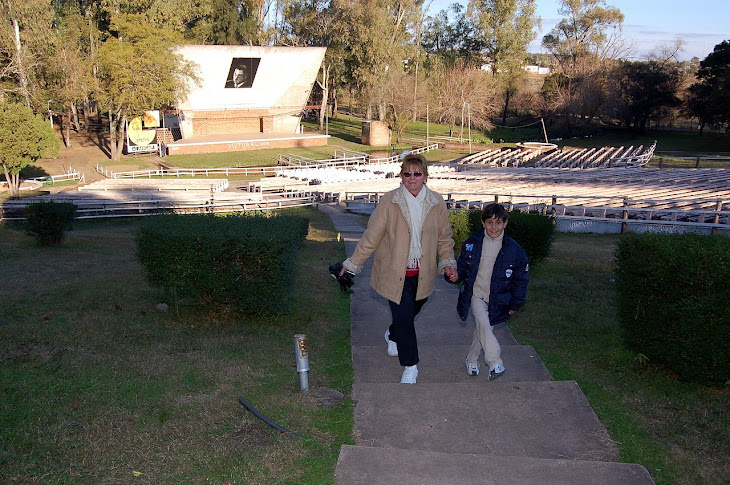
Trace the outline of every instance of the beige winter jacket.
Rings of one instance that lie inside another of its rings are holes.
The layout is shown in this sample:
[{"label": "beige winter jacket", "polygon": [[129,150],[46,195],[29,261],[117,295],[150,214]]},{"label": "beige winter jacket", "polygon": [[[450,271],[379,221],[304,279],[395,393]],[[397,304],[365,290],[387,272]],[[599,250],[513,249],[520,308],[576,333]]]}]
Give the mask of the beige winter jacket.
[{"label": "beige winter jacket", "polygon": [[[410,221],[408,205],[400,188],[382,195],[369,221],[367,228],[357,245],[352,256],[343,263],[344,268],[358,274],[370,255],[374,253],[373,267],[371,285],[376,292],[389,300],[399,304],[403,288],[410,246]],[[418,278],[417,301],[428,297],[434,290],[436,277],[443,273],[443,269],[447,266],[456,267],[453,249],[454,244],[445,203],[441,195],[429,190],[426,195],[425,204],[425,214],[421,242],[422,254]]]}]

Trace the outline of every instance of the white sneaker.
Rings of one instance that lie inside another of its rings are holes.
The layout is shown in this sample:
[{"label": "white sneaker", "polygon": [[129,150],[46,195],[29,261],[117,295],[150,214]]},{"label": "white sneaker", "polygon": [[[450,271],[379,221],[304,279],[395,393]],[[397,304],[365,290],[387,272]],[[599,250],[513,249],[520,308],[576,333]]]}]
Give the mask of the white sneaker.
[{"label": "white sneaker", "polygon": [[388,349],[387,351],[389,356],[398,356],[397,343],[389,339],[389,330],[386,330],[385,335],[385,341],[386,341],[388,345]]},{"label": "white sneaker", "polygon": [[405,366],[402,376],[401,381],[402,384],[416,384],[418,373],[417,364],[412,366]]},{"label": "white sneaker", "polygon": [[488,380],[492,380],[496,379],[502,375],[503,375],[505,371],[505,367],[501,364],[490,364],[489,369],[489,375]]},{"label": "white sneaker", "polygon": [[479,362],[473,363],[466,361],[466,365],[467,373],[470,375],[474,376],[478,376],[480,368],[479,367]]}]

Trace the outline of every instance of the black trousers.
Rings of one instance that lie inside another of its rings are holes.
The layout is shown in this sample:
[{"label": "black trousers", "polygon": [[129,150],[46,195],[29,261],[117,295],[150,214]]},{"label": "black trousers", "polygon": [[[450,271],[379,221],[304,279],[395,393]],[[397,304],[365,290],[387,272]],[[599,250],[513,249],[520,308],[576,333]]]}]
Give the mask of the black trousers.
[{"label": "black trousers", "polygon": [[416,333],[414,323],[415,318],[428,299],[416,300],[417,289],[418,285],[418,275],[411,277],[406,277],[401,298],[400,305],[394,302],[389,300],[392,317],[392,323],[389,328],[390,335],[389,338],[397,344],[399,361],[402,366],[410,366],[415,365],[419,362]]}]

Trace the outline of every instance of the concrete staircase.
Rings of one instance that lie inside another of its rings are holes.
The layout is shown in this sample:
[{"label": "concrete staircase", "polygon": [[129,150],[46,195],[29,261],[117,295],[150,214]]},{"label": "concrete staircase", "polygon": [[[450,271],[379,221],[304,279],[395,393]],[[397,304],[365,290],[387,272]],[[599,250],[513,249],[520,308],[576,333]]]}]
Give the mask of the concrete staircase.
[{"label": "concrete staircase", "polygon": [[[355,446],[342,446],[335,474],[339,485],[368,484],[552,484],[641,485],[654,483],[647,470],[640,465],[617,463],[618,450],[575,381],[553,381],[542,361],[531,346],[519,346],[505,324],[495,327],[507,372],[497,380],[488,382],[486,368],[482,361],[482,373],[477,377],[466,375],[464,359],[471,341],[474,325],[471,316],[464,326],[456,314],[457,288],[439,279],[436,290],[416,320],[420,356],[418,385],[399,384],[402,369],[397,358],[388,356],[383,335],[391,319],[387,302],[369,287],[370,267],[369,263],[356,279],[351,299],[352,349],[355,377],[353,396],[355,403]],[[349,256],[362,232],[355,216],[344,213],[337,206],[321,206],[332,218],[336,228],[343,235]]]}]

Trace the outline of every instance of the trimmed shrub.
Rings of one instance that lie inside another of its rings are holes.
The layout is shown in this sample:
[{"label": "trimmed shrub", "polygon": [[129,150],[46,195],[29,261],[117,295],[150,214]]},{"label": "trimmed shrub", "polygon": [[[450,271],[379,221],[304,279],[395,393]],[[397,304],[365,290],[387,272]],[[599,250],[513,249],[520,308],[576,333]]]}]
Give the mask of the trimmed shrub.
[{"label": "trimmed shrub", "polygon": [[645,235],[625,235],[619,242],[616,253],[617,299],[618,311],[623,337],[627,347],[648,357],[650,362],[663,365],[677,373],[685,380],[707,383],[723,383],[730,378],[730,285],[730,239],[716,236],[684,235]]},{"label": "trimmed shrub", "polygon": [[[531,263],[537,262],[547,257],[553,239],[555,227],[553,219],[547,216],[538,214],[530,214],[512,210],[509,214],[509,221],[505,231],[507,235],[519,243],[526,252]],[[481,218],[482,209],[451,211],[449,215],[456,252],[460,251],[462,245],[470,235],[483,229]]]},{"label": "trimmed shrub", "polygon": [[63,241],[66,231],[71,229],[73,220],[77,210],[77,206],[71,203],[61,203],[51,201],[30,204],[25,210],[26,224],[26,233],[36,238],[39,243],[43,245],[60,245]]},{"label": "trimmed shrub", "polygon": [[550,248],[553,240],[555,228],[554,220],[550,217],[545,215],[521,212],[517,211],[512,211],[509,215],[509,221],[505,231],[507,235],[511,237],[521,245],[527,254],[531,263],[536,263],[546,258],[549,254]]},{"label": "trimmed shrub", "polygon": [[449,211],[449,219],[455,244],[454,248],[456,252],[460,251],[463,244],[471,234],[483,228],[481,221],[481,210],[458,210],[454,211]]},{"label": "trimmed shrub", "polygon": [[285,313],[290,306],[290,283],[293,279],[292,273],[296,268],[295,257],[308,231],[308,220],[302,217],[278,214],[247,213],[223,216],[203,215],[170,215],[150,218],[142,227],[137,237],[138,258],[145,268],[147,280],[153,285],[163,287],[181,298],[198,298],[207,303],[228,305],[245,314],[258,315]]}]

